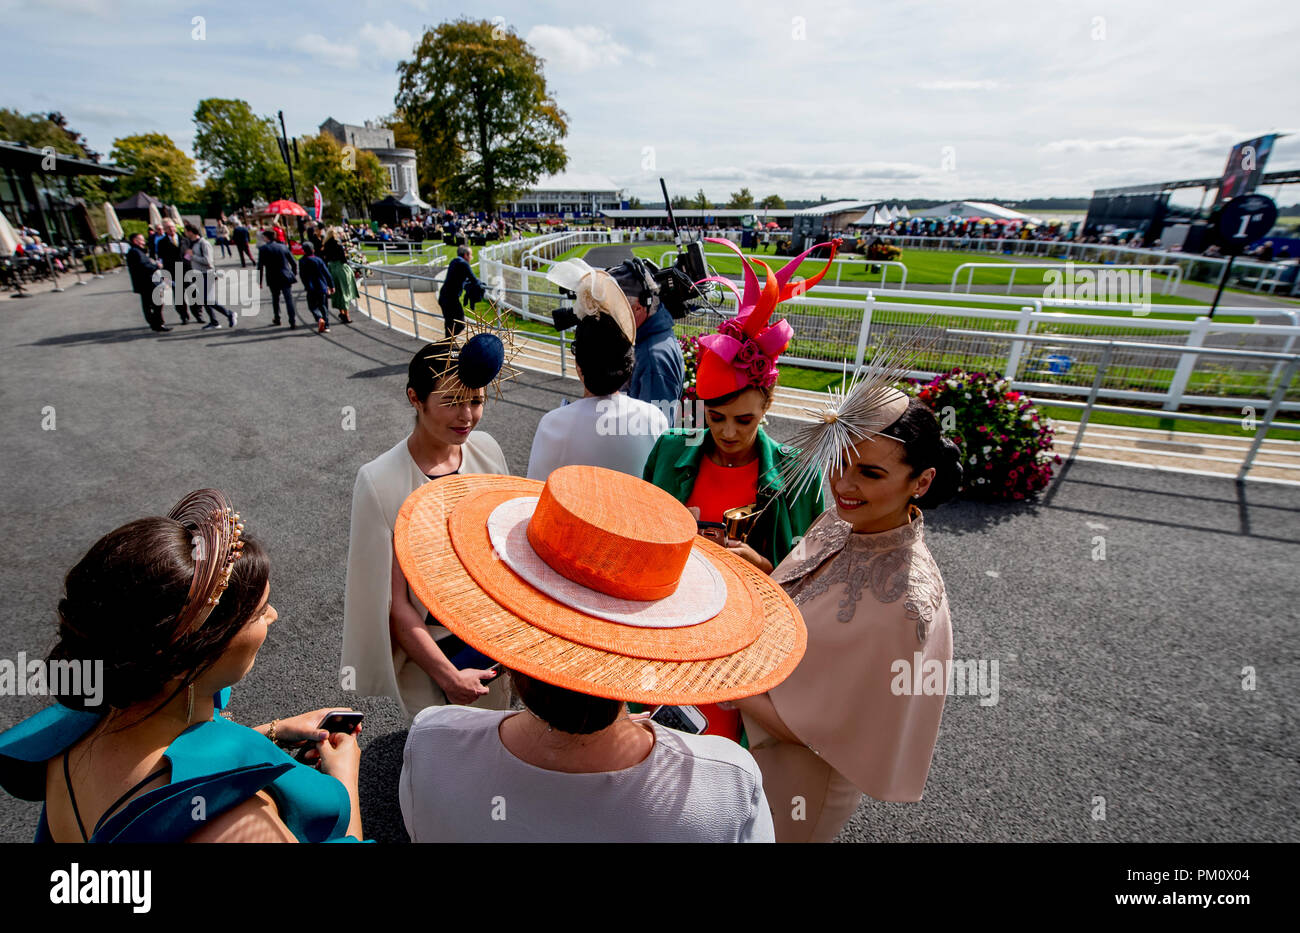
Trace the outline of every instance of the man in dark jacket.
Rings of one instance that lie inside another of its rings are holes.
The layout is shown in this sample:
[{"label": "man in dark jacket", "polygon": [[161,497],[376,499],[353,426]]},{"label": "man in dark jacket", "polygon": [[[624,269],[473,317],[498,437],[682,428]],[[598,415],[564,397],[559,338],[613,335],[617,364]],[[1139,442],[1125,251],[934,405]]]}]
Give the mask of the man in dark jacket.
[{"label": "man in dark jacket", "polygon": [[299,270],[309,309],[312,315],[317,321],[318,333],[329,333],[328,320],[326,307],[328,298],[335,291],[335,282],[325,262],[315,254],[315,246],[309,241],[302,243],[303,255]]},{"label": "man in dark jacket", "polygon": [[245,257],[250,264],[254,262],[250,248],[250,233],[247,227],[241,221],[235,227],[231,235],[231,240],[235,246],[240,258],[241,268],[245,268]]},{"label": "man in dark jacket", "polygon": [[450,337],[459,333],[464,327],[464,313],[461,301],[461,292],[468,292],[472,301],[480,300],[486,292],[486,287],[475,276],[469,261],[472,255],[471,249],[467,246],[462,246],[457,249],[457,257],[451,262],[440,290],[438,300],[444,316],[446,336]]},{"label": "man in dark jacket", "polygon": [[674,331],[674,319],[657,297],[657,287],[644,270],[636,268],[632,262],[626,262],[607,270],[623,290],[631,306],[636,327],[635,362],[632,377],[624,391],[632,397],[673,413],[672,420],[676,425],[676,416],[684,385],[685,365],[683,353]]},{"label": "man in dark jacket", "polygon": [[[190,320],[190,306],[185,294],[185,286],[190,278],[191,266],[186,255],[189,249],[189,242],[181,237],[171,219],[164,219],[163,224],[163,235],[157,242],[157,256],[162,267],[172,280],[174,307],[183,324],[188,324]],[[195,307],[193,314],[196,322],[203,323],[201,307]]]},{"label": "man in dark jacket", "polygon": [[155,284],[152,277],[161,269],[149,256],[146,250],[145,234],[135,233],[130,239],[131,245],[127,254],[127,266],[133,290],[141,296],[142,308],[146,321],[151,329],[156,332],[166,332],[172,329],[163,324],[161,304],[155,301]]},{"label": "man in dark jacket", "polygon": [[288,247],[277,241],[276,233],[270,229],[262,231],[265,242],[259,247],[257,263],[260,287],[265,276],[265,283],[271,290],[273,309],[272,327],[280,325],[280,301],[283,296],[288,316],[290,329],[296,329],[296,314],[291,292],[292,285],[297,279],[297,266]]}]

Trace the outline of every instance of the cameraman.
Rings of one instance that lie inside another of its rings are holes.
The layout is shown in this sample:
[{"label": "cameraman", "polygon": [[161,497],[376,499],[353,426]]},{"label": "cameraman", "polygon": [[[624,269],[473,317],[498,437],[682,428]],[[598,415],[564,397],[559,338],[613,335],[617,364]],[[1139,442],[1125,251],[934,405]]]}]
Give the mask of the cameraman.
[{"label": "cameraman", "polygon": [[673,329],[673,317],[657,298],[658,289],[653,280],[649,278],[629,260],[607,270],[623,290],[632,308],[636,333],[634,370],[625,391],[630,397],[652,404],[668,415],[673,426],[677,423],[685,376],[685,364],[682,351]]}]

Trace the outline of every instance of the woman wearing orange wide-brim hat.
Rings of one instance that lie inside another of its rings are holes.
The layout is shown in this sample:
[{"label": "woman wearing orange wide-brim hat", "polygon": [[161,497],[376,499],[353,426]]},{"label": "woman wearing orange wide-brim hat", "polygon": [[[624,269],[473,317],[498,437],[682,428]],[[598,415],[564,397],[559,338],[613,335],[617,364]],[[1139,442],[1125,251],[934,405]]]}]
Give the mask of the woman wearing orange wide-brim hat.
[{"label": "woman wearing orange wide-brim hat", "polygon": [[568,466],[553,471],[545,483],[502,476],[449,476],[416,489],[402,506],[395,528],[395,550],[404,574],[420,600],[457,636],[507,669],[526,709],[519,712],[433,706],[417,715],[408,736],[398,797],[413,841],[772,841],[773,829],[759,770],[748,752],[726,739],[677,731],[654,721],[629,719],[624,702],[678,706],[722,702],[762,693],[786,678],[803,654],[807,634],[790,597],[753,565],[697,535],[696,520],[673,496],[639,479],[600,467]]}]

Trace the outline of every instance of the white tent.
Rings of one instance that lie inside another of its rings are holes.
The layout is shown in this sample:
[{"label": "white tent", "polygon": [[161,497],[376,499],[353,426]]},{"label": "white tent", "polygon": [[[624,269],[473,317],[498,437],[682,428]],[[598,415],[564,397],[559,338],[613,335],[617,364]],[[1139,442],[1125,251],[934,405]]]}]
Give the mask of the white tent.
[{"label": "white tent", "polygon": [[105,202],[104,207],[108,233],[111,239],[120,241],[125,239],[124,231],[117,216],[112,204]]},{"label": "white tent", "polygon": [[3,213],[0,213],[0,256],[9,256],[14,254],[17,248],[19,241],[16,233]]},{"label": "white tent", "polygon": [[408,191],[398,200],[404,205],[411,208],[421,210],[432,210],[431,206],[419,198],[417,194],[413,191]]},{"label": "white tent", "polygon": [[876,219],[877,224],[888,224],[892,222],[894,218],[892,213],[887,205],[883,205],[877,210]]},{"label": "white tent", "polygon": [[876,223],[875,217],[876,209],[871,206],[863,215],[853,222],[852,226],[869,226]]},{"label": "white tent", "polygon": [[898,210],[896,215],[896,219],[911,219],[911,214],[906,205],[902,205]]}]

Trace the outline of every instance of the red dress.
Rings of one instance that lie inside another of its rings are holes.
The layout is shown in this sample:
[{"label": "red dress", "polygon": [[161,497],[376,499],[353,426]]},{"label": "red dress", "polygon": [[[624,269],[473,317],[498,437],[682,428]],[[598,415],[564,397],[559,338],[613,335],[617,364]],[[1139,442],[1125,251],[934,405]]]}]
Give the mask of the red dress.
[{"label": "red dress", "polygon": [[[759,463],[758,458],[747,464],[735,467],[726,467],[716,464],[707,454],[699,460],[699,472],[685,505],[700,508],[700,521],[724,522],[723,514],[726,510],[756,503]],[[710,724],[703,734],[720,735],[739,742],[742,725],[739,710],[723,710],[716,704],[702,704],[698,707]]]}]

